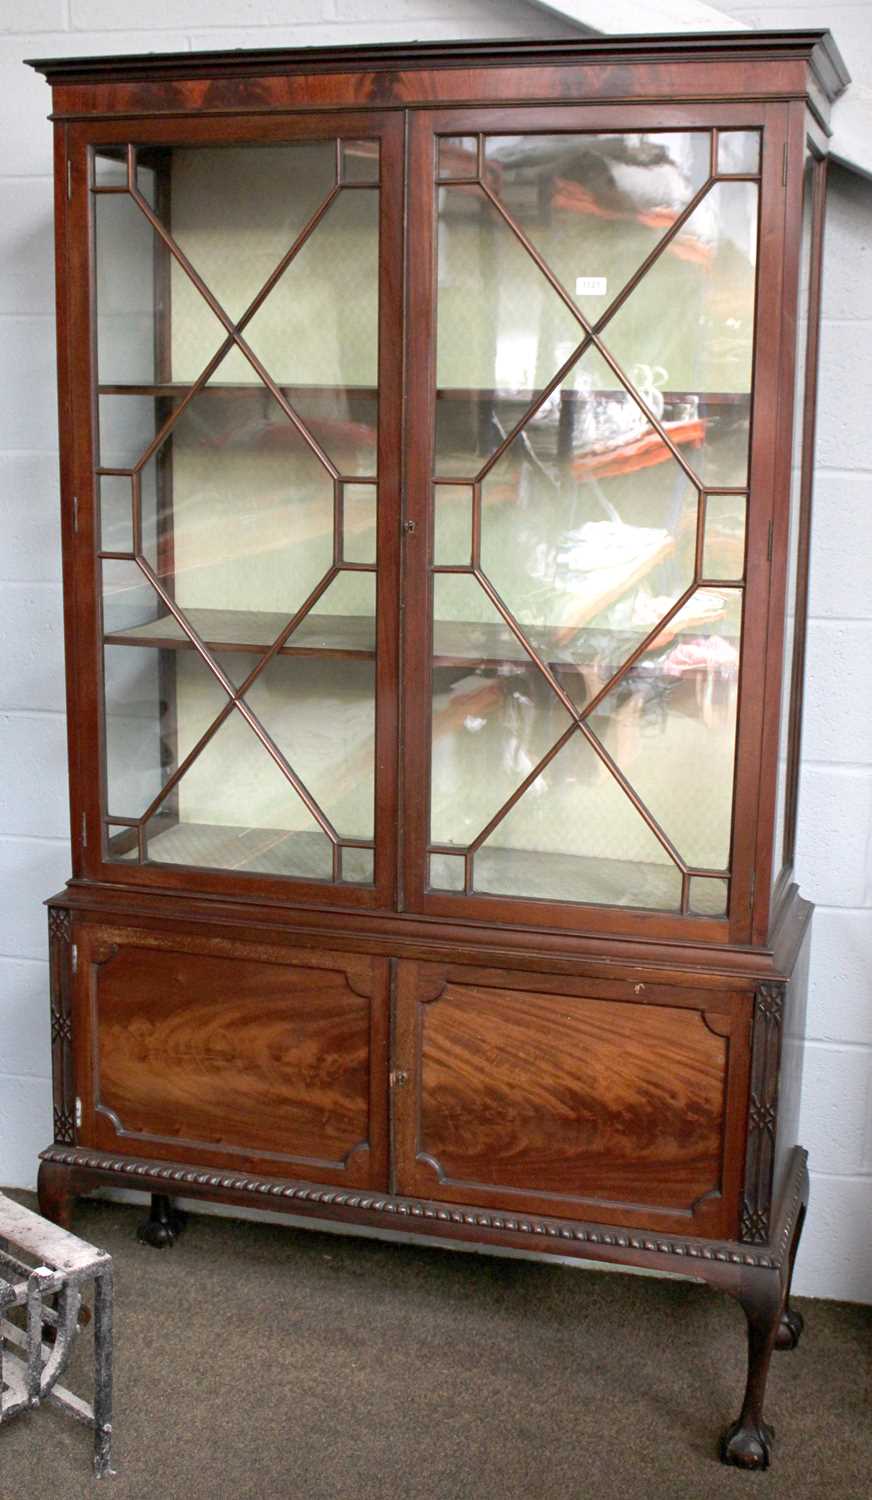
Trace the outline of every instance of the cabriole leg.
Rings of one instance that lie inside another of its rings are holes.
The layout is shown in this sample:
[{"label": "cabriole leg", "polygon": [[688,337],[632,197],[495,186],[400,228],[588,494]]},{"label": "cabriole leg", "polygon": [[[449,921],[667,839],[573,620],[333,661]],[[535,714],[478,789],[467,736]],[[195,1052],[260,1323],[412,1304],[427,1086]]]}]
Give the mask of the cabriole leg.
[{"label": "cabriole leg", "polygon": [[763,1421],[763,1407],[770,1360],[780,1325],[784,1296],[781,1274],[775,1270],[760,1270],[752,1273],[753,1279],[736,1294],[746,1315],[748,1330],[748,1373],[744,1400],[739,1418],[727,1428],[722,1438],[721,1457],[724,1463],[750,1469],[764,1469],[769,1466],[771,1445],[775,1432]]},{"label": "cabriole leg", "polygon": [[138,1226],[137,1235],[140,1240],[156,1248],[166,1248],[172,1246],[185,1225],[185,1215],[174,1209],[169,1196],[162,1194],[152,1194],[149,1216]]}]

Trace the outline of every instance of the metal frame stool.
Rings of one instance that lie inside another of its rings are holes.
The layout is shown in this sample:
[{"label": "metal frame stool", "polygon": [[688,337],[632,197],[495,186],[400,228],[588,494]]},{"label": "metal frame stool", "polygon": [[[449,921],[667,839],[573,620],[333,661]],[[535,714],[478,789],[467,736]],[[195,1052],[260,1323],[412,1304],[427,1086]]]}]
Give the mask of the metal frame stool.
[{"label": "metal frame stool", "polygon": [[[0,1194],[0,1423],[47,1400],[94,1429],[94,1466],[97,1477],[110,1474],[112,1399],[112,1310],[113,1274],[111,1256]],[[94,1330],[95,1390],[93,1406],[57,1383],[69,1363],[77,1332],[83,1286],[94,1281]],[[26,1330],[4,1317],[7,1307],[26,1307]],[[47,1305],[50,1298],[57,1299],[54,1307]]]}]

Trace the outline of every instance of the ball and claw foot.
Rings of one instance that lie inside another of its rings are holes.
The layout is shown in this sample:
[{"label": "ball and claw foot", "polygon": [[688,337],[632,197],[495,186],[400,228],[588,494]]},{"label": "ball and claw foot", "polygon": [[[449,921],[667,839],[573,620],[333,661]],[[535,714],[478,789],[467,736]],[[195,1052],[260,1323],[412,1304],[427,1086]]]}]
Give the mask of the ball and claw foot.
[{"label": "ball and claw foot", "polygon": [[721,1442],[721,1459],[723,1463],[746,1469],[763,1470],[769,1467],[774,1430],[767,1424],[744,1424],[741,1418],[726,1429]]},{"label": "ball and claw foot", "polygon": [[152,1198],[149,1216],[137,1227],[137,1238],[142,1242],[158,1249],[172,1247],[185,1226],[186,1220],[185,1214],[173,1208],[168,1196],[155,1194]]},{"label": "ball and claw foot", "polygon": [[804,1327],[804,1321],[802,1315],[793,1308],[787,1307],[784,1312],[781,1319],[775,1342],[775,1349],[780,1350],[792,1350],[798,1346]]}]

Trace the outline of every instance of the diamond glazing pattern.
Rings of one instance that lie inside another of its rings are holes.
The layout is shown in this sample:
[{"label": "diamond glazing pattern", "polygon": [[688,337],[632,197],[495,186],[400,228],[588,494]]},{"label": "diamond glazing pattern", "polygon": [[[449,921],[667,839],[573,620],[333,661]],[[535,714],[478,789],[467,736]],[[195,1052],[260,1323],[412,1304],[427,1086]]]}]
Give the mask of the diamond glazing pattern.
[{"label": "diamond glazing pattern", "polygon": [[[131,146],[93,180],[97,227],[101,429],[100,481],[113,508],[103,512],[103,550],[109,809],[116,857],[239,868],[327,881],[342,879],[344,847],[346,878],[371,879],[373,796],[374,612],[378,309],[378,144],[369,140],[259,148],[148,150]],[[286,654],[344,628],[353,632],[362,661],[352,663],[354,713],[348,718],[348,684],[336,681],[336,710],[324,717],[317,756],[304,738],[311,662]],[[367,480],[370,511],[344,534],[345,493],[352,480]],[[120,313],[132,297],[134,350],[116,352]],[[354,557],[355,529],[371,528],[368,560]],[[229,807],[230,781],[250,827],[241,830]],[[142,698],[150,694],[156,705],[153,725],[142,720]],[[128,485],[129,528],[123,524],[123,484]],[[360,295],[342,296],[353,272]],[[158,289],[148,306],[146,271]],[[143,369],[143,337],[154,353]],[[353,744],[350,765],[334,765]],[[133,253],[116,236],[121,222]],[[161,684],[171,667],[173,694]]]},{"label": "diamond glazing pattern", "polygon": [[[465,889],[717,914],[729,871],[741,616],[757,222],[758,182],[718,177],[709,131],[679,133],[445,138],[438,153],[438,318],[434,484],[438,486],[440,554],[434,564],[432,852],[466,853]],[[457,561],[444,562],[452,493],[458,498]],[[472,498],[470,562],[462,558],[468,495]],[[465,650],[450,646],[462,620],[468,630]],[[706,529],[707,489],[719,491]]]}]

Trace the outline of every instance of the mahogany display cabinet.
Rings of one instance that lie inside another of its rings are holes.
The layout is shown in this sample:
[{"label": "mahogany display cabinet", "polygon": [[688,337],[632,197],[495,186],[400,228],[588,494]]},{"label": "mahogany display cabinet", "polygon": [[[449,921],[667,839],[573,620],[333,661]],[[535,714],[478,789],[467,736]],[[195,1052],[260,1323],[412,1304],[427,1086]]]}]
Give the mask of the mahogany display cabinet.
[{"label": "mahogany display cabinet", "polygon": [[848,77],[827,32],[724,34],[37,61],[53,87],[63,530],[74,878],[50,903],[55,1135],[39,1171],[42,1211],[66,1223],[74,1196],[105,1185],[152,1192],[148,1238],[172,1238],[174,1193],[445,1239],[686,1273],[733,1294],[748,1314],[749,1380],[741,1414],[722,1440],[726,1461],[764,1468],[771,1446],[761,1407],[771,1350],[794,1345],[802,1324],[787,1299],[809,1182],[797,1132],[810,910],[792,883],[828,111]]}]

